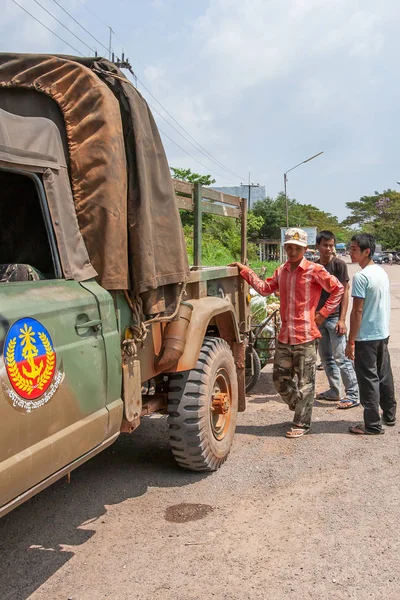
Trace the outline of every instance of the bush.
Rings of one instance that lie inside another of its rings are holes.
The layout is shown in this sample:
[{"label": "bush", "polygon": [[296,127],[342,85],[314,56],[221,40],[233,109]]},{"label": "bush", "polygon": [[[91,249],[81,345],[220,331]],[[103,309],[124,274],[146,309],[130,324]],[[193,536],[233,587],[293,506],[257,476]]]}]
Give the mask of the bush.
[{"label": "bush", "polygon": [[[202,264],[205,266],[223,266],[236,261],[240,261],[240,242],[239,244],[239,248],[231,248],[224,244],[220,239],[216,239],[212,233],[203,233],[202,248]],[[189,263],[193,265],[193,231],[189,226],[185,226],[184,231],[186,246],[188,254]],[[248,258],[256,264],[257,262],[257,248],[255,244],[250,243],[248,246]]]}]

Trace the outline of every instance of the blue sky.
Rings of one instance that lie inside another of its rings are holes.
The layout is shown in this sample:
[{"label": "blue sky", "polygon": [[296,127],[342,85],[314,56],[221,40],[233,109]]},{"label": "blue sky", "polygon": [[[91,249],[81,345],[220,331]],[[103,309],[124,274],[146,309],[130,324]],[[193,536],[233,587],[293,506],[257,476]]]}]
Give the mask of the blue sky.
[{"label": "blue sky", "polygon": [[[117,55],[124,50],[139,78],[138,88],[148,100],[167,120],[172,120],[143,87],[148,89],[189,134],[235,175],[211,161],[187,142],[156,113],[170,165],[188,167],[197,172],[213,174],[219,186],[245,183],[251,170],[251,180],[265,186],[268,194],[274,196],[283,188],[283,173],[299,162],[321,151],[323,155],[289,173],[288,194],[303,203],[311,203],[342,218],[347,215],[345,203],[390,187],[395,190],[400,174],[398,155],[398,127],[400,100],[400,86],[398,74],[400,3],[396,0],[248,0],[153,0],[138,2],[119,0],[56,0],[99,41],[84,31],[52,0],[36,0],[91,47],[105,54],[109,36],[107,24],[114,28],[113,47]],[[3,13],[0,26],[0,51],[72,53],[71,49],[36,22],[10,0],[0,0]],[[90,51],[60,25],[33,0],[17,0],[20,4],[83,54]],[[174,144],[170,137],[205,166],[198,163]]]}]

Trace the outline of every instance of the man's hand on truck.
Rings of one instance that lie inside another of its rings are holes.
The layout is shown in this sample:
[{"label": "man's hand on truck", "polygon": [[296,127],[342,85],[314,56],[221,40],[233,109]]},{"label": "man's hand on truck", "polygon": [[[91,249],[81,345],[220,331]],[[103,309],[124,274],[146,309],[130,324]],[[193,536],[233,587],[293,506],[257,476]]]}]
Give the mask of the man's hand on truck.
[{"label": "man's hand on truck", "polygon": [[239,262],[234,262],[227,265],[230,267],[236,267],[239,269],[239,273],[242,269],[246,268],[244,267],[246,266]]}]

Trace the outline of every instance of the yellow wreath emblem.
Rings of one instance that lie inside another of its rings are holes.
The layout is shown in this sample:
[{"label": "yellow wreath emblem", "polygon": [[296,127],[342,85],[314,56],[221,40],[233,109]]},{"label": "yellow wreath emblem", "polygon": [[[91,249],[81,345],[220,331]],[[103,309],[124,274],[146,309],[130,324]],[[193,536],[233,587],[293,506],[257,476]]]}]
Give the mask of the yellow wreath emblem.
[{"label": "yellow wreath emblem", "polygon": [[52,376],[54,368],[55,355],[50,342],[45,333],[41,331],[38,335],[44,346],[47,360],[45,369],[38,379],[36,385],[33,385],[33,381],[22,376],[19,371],[15,358],[15,349],[17,341],[17,338],[11,339],[6,353],[6,362],[8,366],[9,374],[10,378],[17,389],[31,394],[34,389],[39,388],[41,391]]},{"label": "yellow wreath emblem", "polygon": [[51,344],[49,340],[44,332],[40,332],[38,335],[43,344],[46,352],[47,362],[45,369],[38,379],[37,386],[41,391],[52,376],[54,369],[55,355],[52,348]]},{"label": "yellow wreath emblem", "polygon": [[33,389],[32,381],[23,377],[20,373],[17,365],[15,359],[15,348],[17,341],[17,337],[10,340],[9,346],[6,353],[6,361],[9,368],[9,374],[10,378],[15,385],[17,389],[28,392],[28,394],[32,393]]}]

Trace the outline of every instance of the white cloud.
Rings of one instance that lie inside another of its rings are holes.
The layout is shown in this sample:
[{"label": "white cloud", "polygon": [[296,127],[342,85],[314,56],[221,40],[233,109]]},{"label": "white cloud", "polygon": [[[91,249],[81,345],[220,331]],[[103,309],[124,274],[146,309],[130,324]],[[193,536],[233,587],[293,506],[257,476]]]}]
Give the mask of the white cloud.
[{"label": "white cloud", "polygon": [[265,81],[282,77],[293,72],[305,62],[320,57],[332,60],[337,54],[362,59],[367,59],[381,51],[384,39],[383,32],[384,24],[400,16],[400,4],[394,0],[386,0],[385,6],[366,0],[362,4],[357,0],[249,0],[245,3],[238,0],[213,0],[205,14],[198,18],[194,26],[197,42],[201,42],[201,55],[204,61],[212,61],[215,78],[230,88],[253,86]]},{"label": "white cloud", "polygon": [[152,65],[145,67],[144,72],[145,76],[149,83],[153,84],[160,80],[163,76],[164,74],[164,70],[156,66]]},{"label": "white cloud", "polygon": [[[324,149],[324,157],[293,172],[289,191],[300,200],[313,201],[324,209],[324,201],[336,207],[340,198],[343,213],[343,188],[349,201],[380,186],[388,186],[396,165],[397,140],[396,131],[399,92],[397,80],[399,46],[397,26],[400,18],[400,3],[396,0],[278,0],[153,0],[135,5],[124,0],[114,0],[110,23],[130,43],[124,48],[140,78],[184,128],[220,161],[239,173],[250,170],[255,180],[267,185],[268,194],[276,194],[282,187],[282,172],[304,158]],[[7,0],[0,27],[2,50],[24,52],[71,52],[63,44]],[[155,114],[161,129],[210,168],[202,167],[166,139],[169,160],[176,166],[186,166],[201,172],[223,172],[199,153]],[[64,0],[62,5],[108,46],[108,30],[90,17],[78,0]],[[85,52],[84,48],[40,9],[32,0],[17,0],[73,45]],[[39,0],[90,44],[90,38],[71,23],[65,14],[56,14],[57,6],[50,0]],[[106,0],[87,0],[89,7],[101,16],[109,6]],[[170,118],[139,84],[139,89],[163,116]],[[218,183],[236,183],[233,177],[229,182],[222,179]]]},{"label": "white cloud", "polygon": [[[74,48],[84,54],[88,52],[89,48],[80,42],[75,36],[86,42],[90,48],[98,46],[63,10],[50,0],[39,0],[42,7],[30,0],[18,0],[19,6],[9,0],[7,0],[0,28],[0,36],[2,40],[8,39],[7,49],[3,47],[1,51],[32,52],[58,52],[72,53]],[[83,5],[73,0],[65,0],[62,4],[67,11],[74,14],[78,21]],[[64,24],[70,31],[66,30],[56,19]],[[9,35],[10,30],[13,34]],[[66,45],[62,40],[68,43]]]}]

